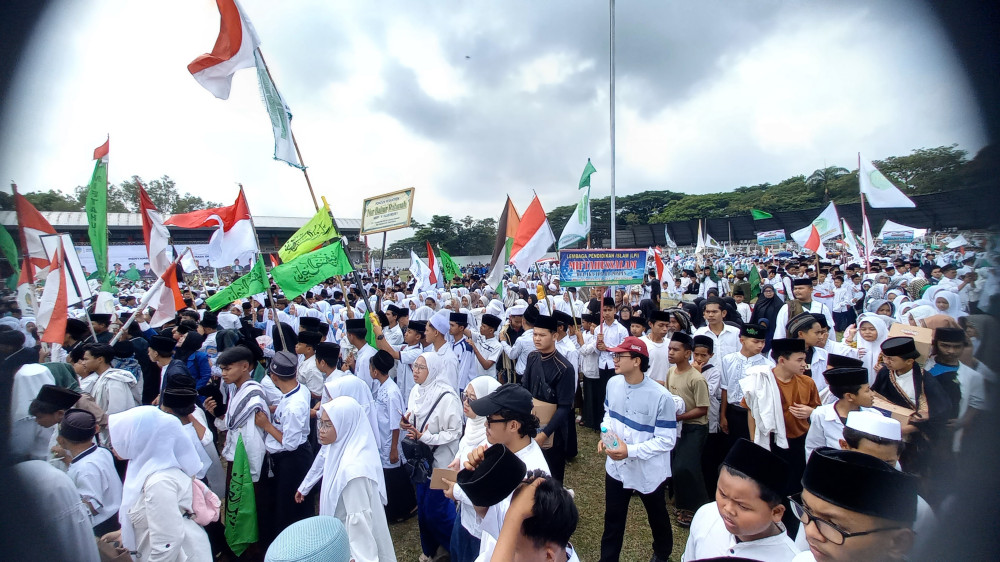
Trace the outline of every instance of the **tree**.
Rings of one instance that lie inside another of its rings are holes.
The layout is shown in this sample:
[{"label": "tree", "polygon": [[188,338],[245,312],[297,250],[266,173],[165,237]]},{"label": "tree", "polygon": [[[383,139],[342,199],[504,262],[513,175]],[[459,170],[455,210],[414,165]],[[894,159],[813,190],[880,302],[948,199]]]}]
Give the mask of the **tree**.
[{"label": "tree", "polygon": [[60,191],[51,189],[44,192],[34,192],[22,193],[26,199],[40,211],[68,212],[79,211],[83,211],[84,208],[82,203],[76,199]]},{"label": "tree", "polygon": [[878,169],[906,193],[913,194],[924,194],[966,187],[967,180],[964,168],[967,162],[967,152],[957,148],[957,143],[950,146],[941,146],[934,148],[922,148],[913,150],[911,154],[906,156],[894,156],[872,162]]},{"label": "tree", "polygon": [[848,174],[850,172],[846,168],[835,166],[829,166],[822,169],[815,170],[806,180],[806,184],[814,188],[823,193],[823,205],[827,204],[830,199],[830,195],[828,187],[829,182],[841,176]]},{"label": "tree", "polygon": [[386,258],[407,258],[411,249],[421,257],[426,258],[426,242],[430,242],[435,249],[439,247],[445,249],[450,255],[487,255],[492,253],[497,229],[496,218],[475,219],[469,215],[456,222],[449,216],[434,215],[426,225],[413,220],[411,226],[415,231],[413,236],[394,242],[387,248]]}]

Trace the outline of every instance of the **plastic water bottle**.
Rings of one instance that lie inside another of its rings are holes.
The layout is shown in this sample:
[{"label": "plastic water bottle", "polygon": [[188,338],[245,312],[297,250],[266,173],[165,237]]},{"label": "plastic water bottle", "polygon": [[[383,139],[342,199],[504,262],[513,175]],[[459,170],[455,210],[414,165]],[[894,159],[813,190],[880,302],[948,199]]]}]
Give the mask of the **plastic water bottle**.
[{"label": "plastic water bottle", "polygon": [[613,449],[618,447],[619,445],[617,437],[615,433],[610,431],[608,427],[604,424],[601,424],[600,428],[601,434],[601,439],[604,444],[606,448]]}]

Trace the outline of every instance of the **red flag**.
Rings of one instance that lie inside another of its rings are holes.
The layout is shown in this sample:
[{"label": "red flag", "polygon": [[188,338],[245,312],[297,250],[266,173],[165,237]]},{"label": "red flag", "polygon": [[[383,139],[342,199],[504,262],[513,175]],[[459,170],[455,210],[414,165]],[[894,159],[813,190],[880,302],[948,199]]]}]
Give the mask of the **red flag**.
[{"label": "red flag", "polygon": [[209,244],[209,259],[213,267],[226,267],[232,265],[236,259],[250,260],[257,251],[256,239],[247,202],[242,187],[235,202],[232,206],[200,210],[171,216],[164,224],[185,228],[203,228],[218,227],[212,236]]},{"label": "red flag", "polygon": [[279,263],[278,258],[274,255],[276,254],[270,253],[269,256],[272,268],[273,267],[275,267],[279,265]]},{"label": "red flag", "polygon": [[158,275],[162,275],[171,262],[172,257],[169,245],[169,232],[165,226],[161,215],[149,197],[143,186],[137,181],[139,197],[140,213],[142,221],[144,241],[150,261],[151,269]]},{"label": "red flag", "polygon": [[804,247],[825,258],[825,249],[822,244],[819,233],[815,225],[811,225],[810,235]]},{"label": "red flag", "polygon": [[28,262],[30,265],[29,274],[37,275],[36,269],[44,269],[50,265],[40,237],[46,234],[57,234],[51,225],[31,203],[23,196],[15,192],[15,207],[24,254],[29,258]]},{"label": "red flag", "polygon": [[63,345],[67,321],[67,302],[66,279],[64,269],[64,250],[61,245],[56,250],[38,310],[37,318],[39,326],[44,330],[40,341]]},{"label": "red flag", "polygon": [[429,280],[433,285],[437,285],[437,280],[438,278],[437,273],[439,270],[436,259],[429,241],[426,241],[428,256],[428,264],[430,271]]},{"label": "red flag", "polygon": [[106,142],[99,147],[95,149],[93,157],[94,160],[98,160],[106,158],[109,154],[109,138]]}]

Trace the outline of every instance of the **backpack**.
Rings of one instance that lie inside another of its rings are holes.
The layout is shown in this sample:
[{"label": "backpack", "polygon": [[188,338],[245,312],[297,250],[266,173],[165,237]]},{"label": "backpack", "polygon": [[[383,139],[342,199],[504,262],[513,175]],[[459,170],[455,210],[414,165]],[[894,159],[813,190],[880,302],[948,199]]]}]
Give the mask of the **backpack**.
[{"label": "backpack", "polygon": [[193,514],[191,518],[197,523],[202,526],[218,521],[220,517],[221,499],[198,479],[194,477],[192,491],[192,508]]}]

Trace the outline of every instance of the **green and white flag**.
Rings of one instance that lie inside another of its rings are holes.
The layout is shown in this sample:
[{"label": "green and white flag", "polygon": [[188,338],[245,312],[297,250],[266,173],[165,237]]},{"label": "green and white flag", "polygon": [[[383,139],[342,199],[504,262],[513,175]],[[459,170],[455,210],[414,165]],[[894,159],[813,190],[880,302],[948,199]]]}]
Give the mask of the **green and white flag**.
[{"label": "green and white flag", "polygon": [[557,248],[563,248],[586,238],[590,231],[591,223],[589,200],[591,181],[591,175],[596,171],[589,158],[579,182],[580,199],[573,213],[570,217],[562,233],[557,242]]},{"label": "green and white flag", "polygon": [[229,546],[237,556],[242,555],[250,545],[258,541],[258,524],[254,485],[250,470],[248,458],[241,434],[238,439],[231,468],[232,474],[226,500],[224,520],[224,535]]},{"label": "green and white flag", "polygon": [[292,115],[290,109],[276,88],[260,55],[259,49],[254,49],[254,56],[262,98],[271,120],[275,143],[274,159],[283,161],[292,166],[301,169],[305,168],[299,160],[292,137],[291,126]]},{"label": "green and white flag", "polygon": [[96,272],[100,275],[99,279],[102,280],[102,291],[112,291],[115,281],[109,271],[107,248],[108,242],[107,218],[108,166],[109,140],[94,151],[95,166],[89,186],[85,206],[88,223],[88,233],[91,244],[96,265]]},{"label": "green and white flag", "polygon": [[250,272],[238,278],[223,290],[209,297],[205,303],[213,312],[237,300],[261,293],[266,292],[269,286],[263,260],[257,258]]},{"label": "green and white flag", "polygon": [[276,284],[281,287],[288,299],[293,299],[309,290],[319,283],[328,278],[349,273],[353,270],[340,241],[334,243],[296,258],[290,262],[273,267],[270,272]]}]

